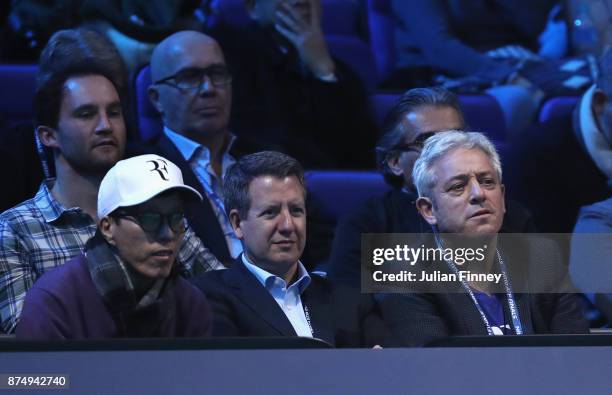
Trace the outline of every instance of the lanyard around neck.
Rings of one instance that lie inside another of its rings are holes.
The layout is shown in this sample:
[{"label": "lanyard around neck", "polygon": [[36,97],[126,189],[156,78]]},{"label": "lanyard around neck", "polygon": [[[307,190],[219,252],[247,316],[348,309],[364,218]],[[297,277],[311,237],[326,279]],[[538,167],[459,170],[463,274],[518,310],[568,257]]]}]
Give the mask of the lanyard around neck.
[{"label": "lanyard around neck", "polygon": [[[502,276],[507,301],[512,321],[513,330],[516,335],[523,335],[523,330],[516,302],[513,294],[511,282],[507,273],[506,266],[499,252],[496,248],[496,256]],[[474,293],[465,280],[459,280],[462,286],[472,300],[480,315],[482,320],[486,327],[487,333],[490,336],[495,335],[489,321],[483,309]],[[445,259],[445,262],[453,273],[460,279],[459,271],[455,263]],[[443,244],[437,231],[435,234],[435,238],[438,248],[443,248]]]}]

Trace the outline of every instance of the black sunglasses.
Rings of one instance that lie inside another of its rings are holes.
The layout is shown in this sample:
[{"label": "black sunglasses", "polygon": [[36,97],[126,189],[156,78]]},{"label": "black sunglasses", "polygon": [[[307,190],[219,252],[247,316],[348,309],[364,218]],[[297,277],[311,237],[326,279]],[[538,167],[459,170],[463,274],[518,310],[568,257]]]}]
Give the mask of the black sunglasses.
[{"label": "black sunglasses", "polygon": [[165,215],[157,212],[138,212],[118,211],[111,216],[119,218],[125,218],[136,223],[145,231],[153,234],[157,234],[165,222],[174,233],[180,233],[186,230],[186,224],[184,212],[177,212],[166,214]]},{"label": "black sunglasses", "polygon": [[154,82],[155,85],[162,84],[169,85],[184,90],[200,90],[205,82],[207,77],[212,85],[216,87],[222,87],[228,85],[232,80],[231,74],[226,66],[222,65],[214,65],[204,68],[187,68],[179,71],[173,75]]}]

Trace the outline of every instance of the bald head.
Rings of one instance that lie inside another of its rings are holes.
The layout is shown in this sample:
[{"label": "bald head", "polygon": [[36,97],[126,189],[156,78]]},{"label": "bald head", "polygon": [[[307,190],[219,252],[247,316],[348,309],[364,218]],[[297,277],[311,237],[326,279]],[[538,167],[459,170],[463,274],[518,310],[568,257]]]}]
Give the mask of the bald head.
[{"label": "bald head", "polygon": [[213,38],[197,31],[181,31],[170,36],[158,44],[153,52],[151,60],[151,76],[153,81],[159,80],[175,73],[179,70],[183,68],[185,64],[191,60],[191,55],[199,52],[210,53],[214,53],[219,60],[220,58],[224,64],[225,60],[221,48]]},{"label": "bald head", "polygon": [[164,125],[175,132],[186,136],[203,144],[211,138],[224,139],[229,132],[228,127],[231,108],[231,79],[219,82],[219,75],[228,75],[225,59],[220,47],[213,38],[196,31],[182,31],[169,36],[156,47],[151,57],[151,75],[153,83],[148,90],[149,98],[161,115]]}]

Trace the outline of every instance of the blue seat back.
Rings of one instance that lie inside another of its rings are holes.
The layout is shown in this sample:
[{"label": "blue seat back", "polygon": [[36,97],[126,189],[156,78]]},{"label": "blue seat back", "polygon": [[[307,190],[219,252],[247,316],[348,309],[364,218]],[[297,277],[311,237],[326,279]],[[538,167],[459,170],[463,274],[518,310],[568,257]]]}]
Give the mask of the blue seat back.
[{"label": "blue seat back", "polygon": [[150,67],[146,65],[137,73],[134,84],[135,88],[136,113],[138,122],[139,136],[141,140],[149,140],[159,135],[163,129],[163,123],[160,115],[151,102],[150,102],[147,91],[151,83]]},{"label": "blue seat back", "polygon": [[[483,132],[489,136],[492,140],[506,141],[506,131],[503,114],[499,105],[495,99],[488,95],[459,95],[460,103],[470,130]],[[381,128],[386,115],[390,110],[401,95],[401,93],[381,93],[370,96],[370,101],[373,111],[375,120]]]},{"label": "blue seat back", "polygon": [[549,120],[557,117],[572,113],[572,112],[580,100],[580,96],[562,96],[558,97],[552,98],[545,102],[540,111],[539,118],[539,123],[544,123]]},{"label": "blue seat back", "polygon": [[396,58],[395,53],[395,30],[396,20],[393,14],[390,0],[367,0],[367,14],[370,43],[378,71],[378,81],[384,81],[390,77],[395,67]]},{"label": "blue seat back", "polygon": [[305,176],[308,191],[322,206],[324,213],[332,219],[337,220],[365,202],[368,198],[379,195],[390,189],[383,179],[382,175],[376,172],[356,171],[308,171]]},{"label": "blue seat back", "polygon": [[0,97],[0,116],[7,122],[9,127],[11,127],[19,123],[28,122],[32,122],[33,112],[32,104],[36,87],[36,81],[37,65],[18,65],[6,64],[0,66]]}]

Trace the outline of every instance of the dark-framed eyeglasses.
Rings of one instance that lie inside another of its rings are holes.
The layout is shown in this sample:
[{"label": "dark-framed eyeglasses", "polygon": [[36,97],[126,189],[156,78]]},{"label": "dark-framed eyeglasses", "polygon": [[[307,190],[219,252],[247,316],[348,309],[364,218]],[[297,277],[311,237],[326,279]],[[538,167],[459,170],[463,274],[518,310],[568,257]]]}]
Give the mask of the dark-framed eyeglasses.
[{"label": "dark-framed eyeglasses", "polygon": [[213,65],[205,68],[199,68],[195,67],[182,69],[173,75],[154,82],[154,85],[165,84],[183,90],[197,90],[199,91],[206,81],[206,78],[214,87],[223,87],[229,85],[233,79],[228,68],[224,65]]},{"label": "dark-framed eyeglasses", "polygon": [[184,212],[175,212],[166,214],[162,214],[157,212],[133,212],[120,210],[112,214],[113,217],[127,219],[136,223],[145,231],[153,234],[157,234],[165,222],[174,233],[180,233],[186,230],[186,222]]},{"label": "dark-framed eyeglasses", "polygon": [[428,139],[436,134],[436,132],[427,132],[419,135],[410,143],[403,143],[396,146],[393,150],[402,152],[413,151],[419,151],[423,149],[425,143]]}]

